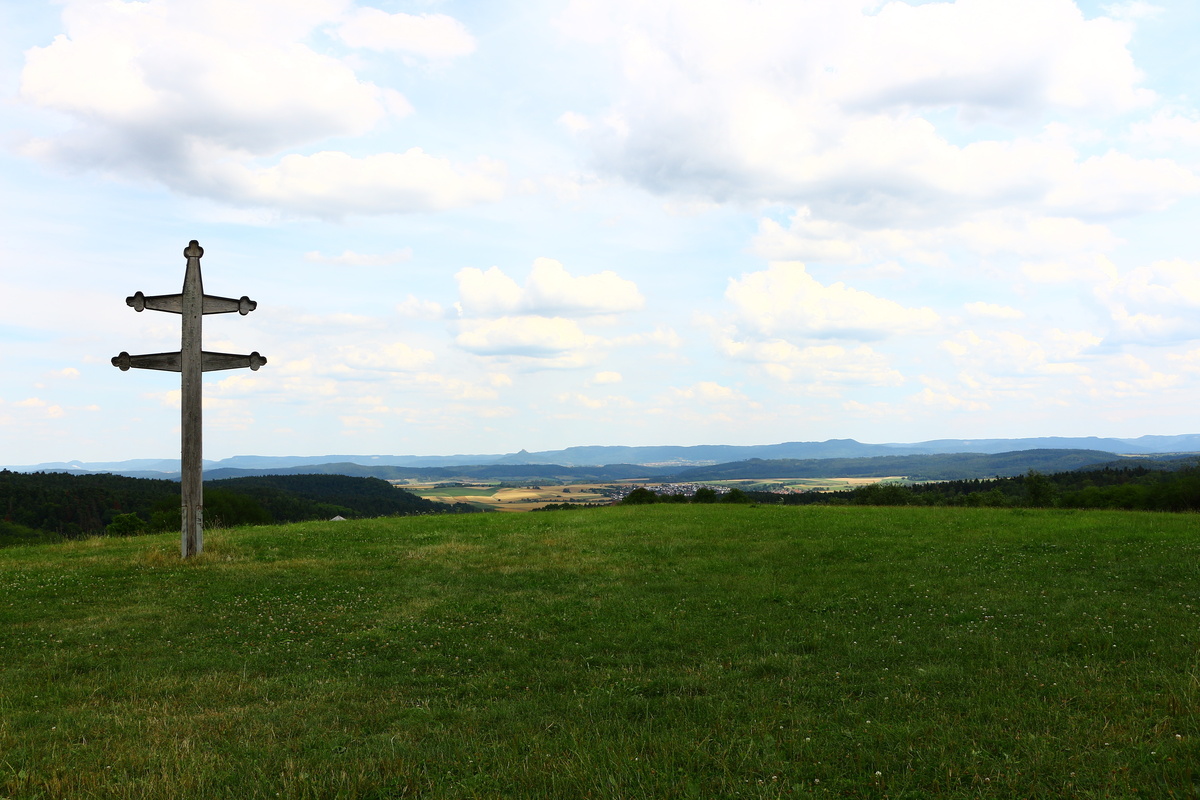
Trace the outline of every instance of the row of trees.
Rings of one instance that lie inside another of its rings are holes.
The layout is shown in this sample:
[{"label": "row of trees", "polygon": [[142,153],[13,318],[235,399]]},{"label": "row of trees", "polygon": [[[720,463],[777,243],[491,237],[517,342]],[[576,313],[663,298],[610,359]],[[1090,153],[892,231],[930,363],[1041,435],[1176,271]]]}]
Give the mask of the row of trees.
[{"label": "row of trees", "polygon": [[792,504],[823,503],[869,505],[940,505],[996,507],[1045,507],[1172,511],[1200,511],[1200,466],[1191,466],[1175,471],[1152,470],[1137,466],[1045,474],[1033,470],[1022,476],[915,484],[879,483],[839,492],[792,494],[747,492],[754,502]]},{"label": "row of trees", "polygon": [[843,491],[790,493],[733,489],[723,494],[706,487],[699,488],[694,495],[660,494],[644,487],[633,490],[620,503],[630,505],[657,503],[747,503],[797,505],[820,504],[853,505],[939,505],[981,507],[1045,507],[1172,511],[1177,512],[1200,511],[1200,464],[1173,471],[1157,470],[1135,465],[1130,467],[1075,471],[1047,474],[1032,470],[1021,476],[919,483],[881,482]]},{"label": "row of trees", "polygon": [[[691,495],[680,493],[661,494],[645,487],[639,487],[634,489],[617,502],[622,505],[643,505],[657,503],[734,503],[748,504],[756,501],[749,493],[736,488],[723,492],[718,492],[710,487],[700,487]],[[533,510],[538,511],[572,510],[601,507],[610,503],[559,503],[549,504]]]},{"label": "row of trees", "polygon": [[665,494],[659,494],[645,487],[640,487],[633,490],[620,501],[623,505],[639,505],[659,502],[672,503],[750,503],[754,501],[746,492],[736,488],[720,493],[710,487],[698,487],[692,496],[681,493]]}]

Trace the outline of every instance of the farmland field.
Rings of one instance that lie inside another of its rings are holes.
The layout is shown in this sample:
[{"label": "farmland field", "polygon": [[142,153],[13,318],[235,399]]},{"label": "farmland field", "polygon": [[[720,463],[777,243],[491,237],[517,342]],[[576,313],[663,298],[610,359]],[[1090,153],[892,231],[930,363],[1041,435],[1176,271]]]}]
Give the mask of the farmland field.
[{"label": "farmland field", "polygon": [[449,503],[468,503],[487,510],[510,511],[529,511],[553,503],[608,503],[610,498],[603,491],[617,484],[582,484],[560,485],[551,484],[513,487],[500,485],[468,484],[457,486],[446,486],[437,484],[405,482],[397,485],[425,499]]},{"label": "farmland field", "polygon": [[[691,491],[695,485],[688,484],[685,490],[674,484],[661,484],[645,480],[608,483],[557,485],[553,484],[514,487],[497,484],[465,484],[457,486],[396,480],[396,485],[425,499],[449,503],[468,503],[487,510],[510,511],[530,511],[549,504],[572,503],[608,503],[615,491],[627,491],[636,486],[644,486],[668,494],[678,491]],[[778,492],[838,491],[881,482],[904,480],[900,477],[872,478],[799,478],[722,480],[704,482],[706,486]]]},{"label": "farmland field", "polygon": [[0,549],[0,798],[801,798],[1198,797],[1200,775],[1200,518],[1190,515],[997,509],[743,506],[718,504],[615,507],[583,512],[461,515],[297,524],[209,532],[203,556],[181,563],[176,534]]}]

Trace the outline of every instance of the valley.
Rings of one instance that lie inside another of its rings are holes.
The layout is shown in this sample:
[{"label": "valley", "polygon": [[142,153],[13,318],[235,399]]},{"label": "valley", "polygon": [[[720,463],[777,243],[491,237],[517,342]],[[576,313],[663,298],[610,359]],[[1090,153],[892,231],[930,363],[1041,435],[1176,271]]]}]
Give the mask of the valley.
[{"label": "valley", "polygon": [[394,486],[412,493],[423,499],[450,504],[465,503],[481,509],[508,512],[522,512],[536,510],[552,504],[606,505],[618,501],[635,488],[643,487],[662,495],[684,494],[690,496],[699,488],[707,486],[720,493],[736,487],[744,491],[766,491],[782,494],[847,490],[876,483],[903,481],[903,476],[857,478],[852,477],[743,479],[681,483],[657,481],[653,479],[635,479],[603,483],[539,484],[515,484],[497,481],[489,482],[434,482],[404,479],[388,481]]}]

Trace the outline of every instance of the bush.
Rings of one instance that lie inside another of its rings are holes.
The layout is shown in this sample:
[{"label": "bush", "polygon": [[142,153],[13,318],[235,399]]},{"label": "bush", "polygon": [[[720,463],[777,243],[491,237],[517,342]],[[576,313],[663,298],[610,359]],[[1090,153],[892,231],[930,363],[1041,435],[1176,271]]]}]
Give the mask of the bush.
[{"label": "bush", "polygon": [[654,492],[644,487],[638,487],[630,492],[621,502],[623,504],[650,504],[658,501],[658,495]]},{"label": "bush", "polygon": [[850,492],[851,499],[854,504],[861,505],[891,506],[906,505],[913,499],[913,493],[905,486],[892,483],[877,483],[856,488]]},{"label": "bush", "polygon": [[105,533],[110,536],[134,536],[146,532],[147,526],[140,516],[135,513],[115,514],[105,529]]},{"label": "bush", "polygon": [[62,537],[57,534],[32,528],[16,523],[0,520],[0,547],[12,545],[31,544],[62,541]]},{"label": "bush", "polygon": [[720,502],[724,503],[739,504],[748,504],[752,502],[751,499],[745,492],[738,488],[733,488],[720,497]]}]

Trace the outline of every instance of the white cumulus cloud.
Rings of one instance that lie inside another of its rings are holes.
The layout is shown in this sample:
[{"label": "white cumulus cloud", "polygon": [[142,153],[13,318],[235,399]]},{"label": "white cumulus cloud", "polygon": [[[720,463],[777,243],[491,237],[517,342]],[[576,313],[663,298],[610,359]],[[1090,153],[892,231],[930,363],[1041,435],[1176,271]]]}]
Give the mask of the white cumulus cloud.
[{"label": "white cumulus cloud", "polygon": [[1099,341],[1087,333],[1070,334],[1059,331],[1046,332],[1039,342],[1015,331],[995,331],[983,335],[967,329],[941,344],[942,349],[953,356],[957,362],[972,372],[984,373],[989,376],[1070,375],[1085,373],[1087,369],[1082,360],[1086,349]]},{"label": "white cumulus cloud", "polygon": [[362,369],[400,372],[413,371],[426,367],[435,361],[435,355],[429,351],[412,347],[404,342],[395,342],[379,346],[365,347],[347,347],[339,348],[341,362],[349,366]]},{"label": "white cumulus cloud", "polygon": [[[52,145],[77,157],[110,161],[135,157],[134,147],[152,148],[149,158],[172,161],[185,156],[196,142],[234,152],[271,153],[288,146],[333,135],[353,135],[367,131],[387,113],[381,88],[361,80],[342,62],[280,35],[289,28],[297,39],[337,8],[324,3],[326,14],[300,14],[294,19],[308,22],[278,31],[236,13],[224,26],[198,13],[207,4],[195,1],[169,5],[166,1],[89,3],[69,2],[62,16],[66,30],[49,45],[28,50],[20,90],[25,100],[69,113],[85,124],[87,135]],[[102,141],[87,142],[96,133]],[[114,144],[126,149],[112,153]]]},{"label": "white cumulus cloud", "polygon": [[909,308],[890,300],[838,283],[826,286],[814,279],[800,262],[774,262],[765,270],[744,275],[739,279],[731,279],[725,297],[732,304],[739,328],[763,337],[790,336],[871,340],[932,330],[941,320],[931,308]]},{"label": "white cumulus cloud", "polygon": [[512,355],[534,357],[548,357],[561,356],[590,346],[598,342],[597,338],[584,333],[575,321],[559,317],[515,316],[467,323],[465,328],[456,338],[456,344],[461,348],[480,355]]},{"label": "white cumulus cloud", "polygon": [[[872,227],[935,219],[1014,202],[1099,214],[1132,213],[1196,190],[1188,174],[1156,163],[1101,156],[1085,161],[1069,144],[1025,136],[952,142],[931,119],[934,113],[955,108],[961,117],[1027,128],[1032,120],[1084,114],[1111,117],[1153,103],[1129,50],[1131,24],[1108,17],[1086,18],[1072,0],[961,0],[957,2],[861,4],[830,0],[802,3],[780,0],[696,4],[678,0],[649,4],[628,0],[576,1],[560,21],[561,29],[587,42],[612,45],[626,80],[607,114],[571,117],[569,126],[591,145],[602,168],[656,191],[785,202],[809,206],[817,215]],[[1087,191],[1105,179],[1112,182],[1100,197]]]},{"label": "white cumulus cloud", "polygon": [[904,383],[904,376],[890,365],[884,356],[867,345],[859,345],[849,348],[834,344],[799,346],[785,340],[742,341],[726,338],[719,342],[720,349],[728,356],[736,360],[757,364],[772,378],[788,383],[804,383],[811,391],[821,392],[832,386],[897,386]]},{"label": "white cumulus cloud", "polygon": [[1130,139],[1137,144],[1147,145],[1156,150],[1168,150],[1175,147],[1200,148],[1200,120],[1195,112],[1183,109],[1168,108],[1159,110],[1148,120],[1136,123],[1131,126]]},{"label": "white cumulus cloud", "polygon": [[347,214],[374,214],[442,210],[497,200],[504,196],[504,168],[500,163],[485,159],[467,167],[426,153],[419,147],[400,153],[380,153],[356,158],[340,151],[323,151],[308,156],[292,154],[283,157],[275,166],[261,168],[239,163],[218,164],[193,185],[202,194],[233,202],[266,205],[314,216],[337,217]]},{"label": "white cumulus cloud", "polygon": [[476,49],[475,40],[461,22],[444,14],[429,14],[413,15],[402,13],[391,14],[375,8],[364,7],[355,10],[348,19],[335,29],[337,36],[352,47],[376,50],[398,50],[433,59],[444,59],[468,55]]},{"label": "white cumulus cloud", "polygon": [[[23,153],[53,163],[160,182],[173,190],[242,206],[261,206],[293,213],[336,218],[344,214],[400,213],[451,208],[496,200],[504,194],[503,166],[484,158],[470,164],[456,164],[412,146],[403,152],[356,154],[327,149],[312,153],[290,152],[335,137],[359,137],[375,129],[381,121],[410,114],[413,108],[399,92],[360,78],[347,60],[313,49],[308,38],[320,27],[338,23],[352,31],[374,12],[388,18],[367,47],[400,38],[395,17],[373,9],[359,9],[344,19],[349,3],[342,0],[232,2],[225,0],[147,0],[143,2],[67,0],[62,16],[64,31],[48,45],[27,50],[19,94],[25,102],[61,112],[76,123],[73,130],[24,142]],[[470,37],[458,22],[442,15],[411,18],[409,27],[420,41],[409,47],[428,55],[450,56],[462,50]]]},{"label": "white cumulus cloud", "polygon": [[459,289],[461,311],[468,316],[486,316],[502,314],[573,315],[583,316],[620,313],[640,309],[645,302],[635,283],[607,270],[593,275],[574,276],[569,273],[560,262],[546,258],[537,258],[523,287],[495,266],[485,271],[473,267],[460,270],[455,276]]},{"label": "white cumulus cloud", "polygon": [[1200,263],[1183,259],[1158,261],[1135,268],[1097,287],[1095,291],[1097,297],[1108,310],[1114,323],[1114,329],[1108,340],[1117,344],[1130,342],[1152,344],[1167,344],[1200,338]]}]

